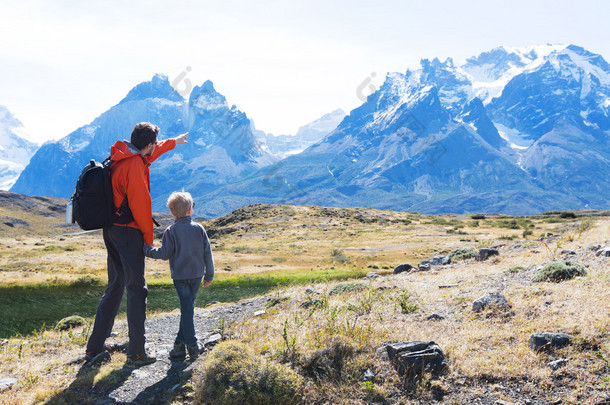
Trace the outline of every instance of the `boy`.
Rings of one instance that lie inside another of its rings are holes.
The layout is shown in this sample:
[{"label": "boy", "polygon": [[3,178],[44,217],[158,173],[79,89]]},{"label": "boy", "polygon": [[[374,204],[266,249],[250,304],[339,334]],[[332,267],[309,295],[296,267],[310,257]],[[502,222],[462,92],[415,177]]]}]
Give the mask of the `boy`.
[{"label": "boy", "polygon": [[181,313],[179,330],[173,348],[170,352],[170,358],[179,359],[185,359],[187,350],[191,360],[196,359],[202,350],[201,346],[196,337],[194,325],[194,303],[203,277],[205,287],[210,286],[214,276],[214,264],[210,244],[205,229],[199,224],[192,221],[194,202],[189,192],[174,192],[169,196],[167,204],[175,219],[175,223],[165,230],[160,248],[155,248],[151,245],[144,245],[144,254],[148,257],[158,259],[169,260],[171,275],[180,300]]}]

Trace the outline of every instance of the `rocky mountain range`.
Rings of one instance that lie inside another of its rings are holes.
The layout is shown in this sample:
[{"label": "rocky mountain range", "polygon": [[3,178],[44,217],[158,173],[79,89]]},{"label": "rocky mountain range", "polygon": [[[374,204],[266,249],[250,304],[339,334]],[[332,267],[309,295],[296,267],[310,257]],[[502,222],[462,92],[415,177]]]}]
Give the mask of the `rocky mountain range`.
[{"label": "rocky mountain range", "polygon": [[[188,101],[183,99],[161,74],[135,87],[121,102],[90,123],[57,142],[43,145],[10,191],[70,197],[78,173],[90,158],[104,159],[112,142],[128,136],[134,124],[141,121],[157,122],[166,138],[190,130],[190,145],[160,159],[150,170],[155,209],[163,209],[166,195],[173,190],[185,188],[197,198],[196,214],[213,217],[254,202],[313,204],[339,206],[364,206],[431,213],[492,211],[513,214],[529,214],[552,209],[609,208],[610,182],[606,176],[610,169],[610,65],[600,56],[574,45],[548,45],[516,49],[500,47],[457,64],[452,60],[422,60],[419,68],[388,74],[383,85],[325,136],[302,151],[279,160],[246,115],[226,102],[209,81],[193,90]],[[47,170],[50,161],[56,171]]]},{"label": "rocky mountain range", "polygon": [[0,190],[9,190],[17,180],[20,174],[29,163],[30,159],[38,148],[37,144],[29,139],[29,137],[22,123],[4,106],[0,106]]}]

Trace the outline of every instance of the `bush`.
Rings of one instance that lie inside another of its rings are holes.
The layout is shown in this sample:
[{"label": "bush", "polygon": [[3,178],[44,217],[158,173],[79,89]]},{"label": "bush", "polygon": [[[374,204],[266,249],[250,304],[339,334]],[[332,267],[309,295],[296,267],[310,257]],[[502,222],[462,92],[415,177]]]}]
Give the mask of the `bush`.
[{"label": "bush", "polygon": [[341,263],[346,263],[350,261],[349,257],[344,255],[342,251],[337,249],[333,249],[331,252],[330,257],[331,255],[332,260]]},{"label": "bush", "polygon": [[563,212],[558,216],[561,218],[577,218],[576,214],[573,212]]},{"label": "bush", "polygon": [[57,323],[56,328],[56,329],[61,330],[66,330],[79,326],[84,325],[86,322],[85,318],[82,317],[77,315],[73,315],[62,319]]},{"label": "bush", "polygon": [[287,366],[271,362],[256,354],[247,345],[234,341],[227,341],[219,344],[205,360],[202,366],[202,372],[203,376],[197,387],[197,403],[234,405],[249,404],[270,404],[297,404],[302,385],[302,378]]},{"label": "bush", "polygon": [[450,257],[452,262],[456,261],[460,261],[472,258],[475,258],[477,255],[477,251],[473,249],[469,248],[457,248],[459,249],[455,249],[449,253],[449,257]]},{"label": "bush", "polygon": [[473,214],[475,215],[471,215],[471,219],[478,220],[482,220],[486,218],[485,215],[481,214]]},{"label": "bush", "polygon": [[342,380],[342,375],[346,365],[347,360],[353,357],[356,350],[352,344],[344,338],[338,336],[334,336],[327,341],[324,349],[315,352],[305,359],[302,366],[304,374],[313,378],[314,380],[319,381],[329,378],[339,381]]},{"label": "bush", "polygon": [[585,267],[581,264],[567,260],[560,261],[554,261],[546,264],[534,274],[532,281],[537,282],[548,281],[559,282],[565,280],[571,279],[577,276],[583,276],[587,274]]},{"label": "bush", "polygon": [[348,281],[346,282],[341,282],[335,285],[330,289],[328,294],[331,295],[341,294],[349,292],[360,291],[368,288],[368,284],[364,282],[360,281]]}]

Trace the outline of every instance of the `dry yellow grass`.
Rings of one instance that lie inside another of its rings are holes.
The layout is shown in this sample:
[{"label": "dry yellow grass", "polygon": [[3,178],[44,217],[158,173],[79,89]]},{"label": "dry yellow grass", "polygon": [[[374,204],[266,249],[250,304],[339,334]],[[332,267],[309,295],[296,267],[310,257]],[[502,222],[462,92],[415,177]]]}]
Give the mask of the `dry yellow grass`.
[{"label": "dry yellow grass", "polygon": [[[327,296],[331,284],[322,283],[280,289],[271,296],[292,298],[268,309],[266,314],[229,327],[231,337],[249,344],[255,351],[277,361],[287,361],[296,369],[315,352],[328,346],[332,339],[341,338],[354,347],[356,354],[347,361],[341,379],[305,384],[304,399],[329,403],[367,403],[373,401],[390,403],[428,401],[441,395],[446,403],[466,403],[479,397],[519,401],[518,395],[535,395],[543,404],[561,398],[567,403],[586,403],[610,388],[609,341],[610,278],[607,258],[596,257],[587,247],[610,240],[609,217],[595,217],[593,228],[580,232],[578,227],[586,217],[550,223],[548,217],[529,218],[534,235],[524,241],[523,230],[497,227],[502,218],[491,216],[475,222],[468,216],[431,216],[367,209],[331,209],[316,207],[262,206],[246,208],[221,219],[203,222],[208,231],[231,231],[212,240],[217,274],[254,275],[271,271],[300,272],[318,269],[363,268],[387,274],[399,263],[417,264],[420,260],[461,247],[500,246],[501,255],[484,262],[466,261],[425,272],[387,276],[369,281],[371,287],[363,292]],[[28,403],[41,401],[78,380],[85,384],[106,384],[125,359],[117,356],[100,370],[98,377],[77,377],[78,367],[67,362],[81,353],[88,326],[71,332],[44,331],[38,336],[11,338],[0,347],[0,375],[20,379],[12,389],[0,393],[0,403]],[[100,233],[66,236],[49,232],[36,235],[5,235],[0,241],[0,283],[25,283],[77,278],[87,274],[105,278],[105,253]],[[385,360],[375,355],[375,348],[387,341],[434,340],[449,355],[449,372],[437,379],[425,378],[419,385],[406,386]],[[531,283],[534,268],[560,255],[562,249],[577,250],[579,260],[588,265],[588,276],[560,283]],[[543,331],[566,332],[577,336],[576,344],[550,355],[533,353],[527,344],[530,334]],[[510,310],[472,313],[472,301],[489,291],[501,291],[512,306]],[[149,261],[146,268],[149,280],[168,278],[167,262]],[[554,356],[569,358],[567,366],[554,372],[545,363]],[[361,376],[368,367],[378,375],[372,384],[362,385]],[[303,300],[322,299],[322,307],[301,308]],[[417,307],[412,313],[402,313],[398,303],[402,300]],[[550,231],[560,238],[543,244],[538,237]],[[432,313],[442,314],[446,319],[432,322],[425,318]],[[321,295],[308,297],[304,289],[313,288]],[[13,263],[22,263],[21,268],[10,269]]]}]

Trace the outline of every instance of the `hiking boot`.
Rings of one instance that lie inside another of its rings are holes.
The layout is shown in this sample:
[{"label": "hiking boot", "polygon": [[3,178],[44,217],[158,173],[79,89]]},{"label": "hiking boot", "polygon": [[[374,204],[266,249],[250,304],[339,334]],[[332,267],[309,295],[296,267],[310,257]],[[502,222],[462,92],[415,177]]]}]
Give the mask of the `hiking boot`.
[{"label": "hiking boot", "polygon": [[100,365],[107,362],[111,359],[110,353],[106,350],[98,353],[88,352],[85,355],[85,365],[91,367]]},{"label": "hiking boot", "polygon": [[201,353],[205,350],[204,346],[199,342],[195,342],[195,343],[188,345],[187,348],[188,353],[191,360],[194,360],[198,358]]},{"label": "hiking boot", "polygon": [[181,343],[174,343],[174,347],[173,348],[169,353],[169,357],[173,359],[184,359],[186,356],[186,352],[185,345]]},{"label": "hiking boot", "polygon": [[139,355],[127,355],[127,359],[126,363],[128,366],[139,367],[151,364],[155,362],[156,362],[156,357],[155,357],[148,355],[149,354],[145,352]]}]

